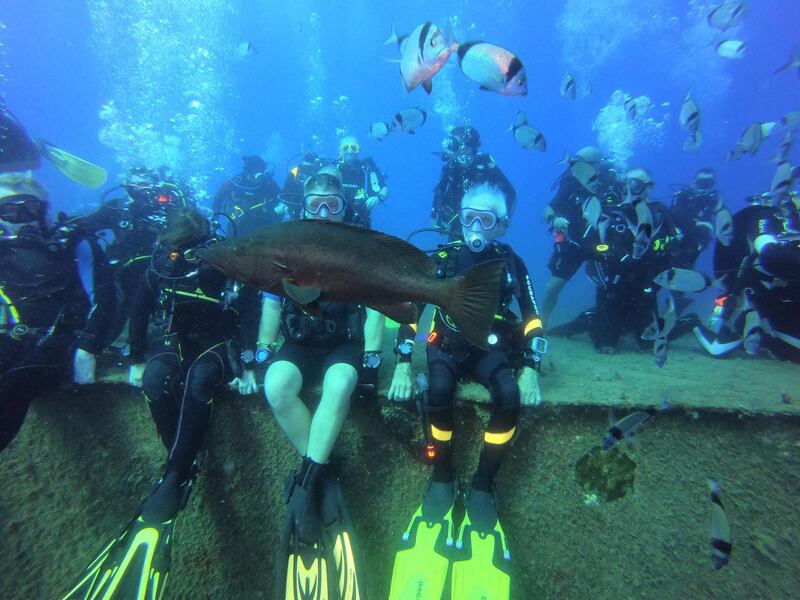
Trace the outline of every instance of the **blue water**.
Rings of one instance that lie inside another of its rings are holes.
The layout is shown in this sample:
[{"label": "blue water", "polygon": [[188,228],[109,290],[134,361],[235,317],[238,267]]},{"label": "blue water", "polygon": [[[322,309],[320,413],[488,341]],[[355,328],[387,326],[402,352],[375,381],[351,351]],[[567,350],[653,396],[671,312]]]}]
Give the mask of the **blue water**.
[{"label": "blue water", "polygon": [[[780,136],[768,141],[757,157],[727,163],[724,158],[745,128],[754,121],[773,121],[800,107],[800,81],[795,73],[771,74],[788,59],[799,38],[800,2],[786,0],[751,2],[745,23],[724,36],[708,27],[704,19],[711,4],[673,0],[623,0],[547,2],[368,2],[360,0],[321,2],[186,0],[4,0],[0,14],[2,51],[0,92],[32,133],[109,169],[111,184],[132,164],[168,164],[211,195],[226,176],[239,168],[241,154],[259,153],[276,164],[277,180],[282,184],[287,160],[303,149],[335,157],[339,133],[359,135],[365,155],[372,155],[389,177],[390,200],[374,213],[373,226],[401,236],[427,224],[432,192],[442,166],[435,152],[447,128],[467,120],[480,130],[483,150],[492,154],[516,187],[520,199],[508,240],[526,260],[542,295],[551,240],[538,215],[552,196],[550,185],[564,168],[555,161],[587,144],[601,145],[628,165],[649,167],[656,180],[655,197],[669,197],[675,185],[689,182],[698,167],[715,166],[728,206],[738,211],[745,196],[767,190],[775,167],[767,161]],[[512,99],[481,91],[461,74],[454,57],[436,78],[430,98],[420,89],[406,95],[401,85],[394,46],[382,46],[394,20],[401,34],[427,19],[451,28],[458,40],[483,39],[505,46],[520,56],[528,72],[529,96]],[[427,109],[430,119],[415,136],[393,135],[381,143],[369,139],[366,132],[372,120],[386,120],[406,105]],[[49,164],[38,175],[51,192],[54,208],[73,212],[90,209],[98,195],[61,177]],[[681,103],[689,89],[701,108],[704,143],[697,155],[681,150],[686,134],[677,123]],[[521,150],[507,130],[517,109],[525,110],[532,125],[541,129],[549,142],[546,155]],[[632,130],[618,109],[606,109],[597,131],[592,128],[616,90],[649,98],[652,107]],[[578,276],[563,295],[556,320],[592,302],[591,287]],[[735,62],[715,55],[715,44],[730,37],[748,43],[746,57]],[[579,92],[574,102],[560,97],[559,86],[566,71],[576,76]],[[257,53],[242,58],[236,50],[242,42],[252,43]],[[583,87],[590,81],[592,94],[583,98]]]}]

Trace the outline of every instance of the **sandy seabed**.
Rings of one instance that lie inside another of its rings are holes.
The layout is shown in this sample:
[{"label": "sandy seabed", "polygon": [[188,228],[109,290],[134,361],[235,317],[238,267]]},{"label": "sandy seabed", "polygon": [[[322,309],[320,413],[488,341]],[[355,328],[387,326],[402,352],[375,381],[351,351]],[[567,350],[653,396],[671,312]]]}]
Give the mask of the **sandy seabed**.
[{"label": "sandy seabed", "polygon": [[[613,356],[599,356],[585,340],[554,340],[542,380],[545,406],[525,409],[517,435],[497,483],[500,513],[512,551],[512,598],[797,598],[800,585],[800,511],[797,492],[800,484],[800,371],[798,366],[741,356],[714,361],[687,344],[673,348],[667,366],[656,370],[651,357],[628,348]],[[61,391],[36,400],[21,433],[1,457],[0,476],[0,599],[58,599],[108,538],[128,521],[160,475],[165,454],[140,392],[121,383],[101,383],[91,387]],[[272,599],[275,553],[284,513],[283,478],[299,462],[260,395],[243,398],[228,392],[216,400],[212,425],[201,458],[201,471],[187,506],[178,519],[167,599]],[[396,436],[373,404],[355,400],[336,449],[360,547],[360,565],[369,598],[387,598],[395,549],[424,488],[429,471]],[[638,406],[659,405],[666,398],[672,408],[650,420],[620,451],[635,463],[633,488],[622,499],[607,503],[595,499],[577,484],[576,463],[601,442],[608,427],[608,405],[619,414]],[[458,403],[455,451],[460,474],[468,479],[477,459],[487,408],[472,402]],[[713,569],[710,554],[710,502],[706,478],[718,479],[733,532],[732,563],[718,572]],[[481,394],[467,386],[461,398],[480,399]],[[120,371],[111,369],[105,380],[119,381]],[[391,371],[382,374],[384,386]]]}]

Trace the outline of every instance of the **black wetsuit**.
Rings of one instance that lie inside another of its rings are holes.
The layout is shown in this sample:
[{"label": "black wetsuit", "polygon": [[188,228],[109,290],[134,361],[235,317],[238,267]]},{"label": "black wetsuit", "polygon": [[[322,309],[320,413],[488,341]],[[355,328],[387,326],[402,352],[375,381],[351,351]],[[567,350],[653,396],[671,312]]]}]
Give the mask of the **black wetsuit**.
[{"label": "black wetsuit", "polygon": [[716,214],[722,207],[719,193],[715,190],[701,190],[691,186],[678,191],[673,198],[670,213],[673,222],[680,233],[678,241],[672,245],[672,266],[692,269],[700,253],[709,246],[714,237],[714,225]]},{"label": "black wetsuit", "polygon": [[186,262],[182,252],[158,248],[154,254],[152,264],[133,304],[130,325],[130,359],[133,364],[145,362],[149,316],[155,312],[163,330],[162,348],[149,359],[143,378],[143,388],[159,434],[168,452],[167,472],[176,471],[179,481],[184,481],[191,476],[192,465],[200,449],[212,414],[213,395],[222,385],[240,374],[242,352],[255,349],[258,330],[260,297],[257,291],[248,287],[236,287],[218,271],[205,263],[194,264]]},{"label": "black wetsuit", "polygon": [[365,308],[360,305],[323,301],[318,304],[319,313],[314,315],[306,314],[289,300],[283,300],[281,314],[281,328],[285,341],[275,356],[274,361],[284,360],[292,363],[300,370],[306,381],[321,381],[324,374],[331,365],[339,363],[350,364],[357,372],[361,371],[364,348],[364,334]]},{"label": "black wetsuit", "polygon": [[[599,241],[596,230],[586,223],[583,213],[583,204],[593,196],[568,170],[559,178],[559,188],[556,195],[549,204],[553,212],[550,223],[557,217],[566,218],[569,222],[566,235],[555,240],[552,253],[548,261],[548,268],[553,276],[568,280],[572,278],[586,259],[593,256],[594,248]],[[597,169],[601,192],[598,197],[602,207],[610,207],[619,202],[623,193],[622,187],[610,166],[600,163],[606,167]]]},{"label": "black wetsuit", "polygon": [[103,252],[94,239],[82,239],[75,235],[68,238],[44,239],[38,236],[22,239],[0,241],[0,451],[8,445],[20,429],[31,401],[39,394],[56,386],[71,377],[73,360],[76,347],[98,355],[106,342],[104,336],[114,311],[115,293]]},{"label": "black wetsuit", "polygon": [[[478,477],[482,478],[483,488],[490,483],[499,469],[507,447],[517,423],[520,409],[520,392],[513,370],[520,364],[518,358],[533,337],[542,335],[542,326],[528,270],[520,257],[507,245],[494,242],[483,252],[475,254],[462,245],[445,249],[435,256],[437,263],[437,274],[441,277],[453,277],[482,262],[502,258],[507,262],[506,272],[503,278],[499,304],[489,350],[484,350],[471,344],[456,327],[451,318],[437,308],[434,313],[432,329],[428,339],[427,356],[429,378],[427,427],[432,426],[432,430],[425,433],[437,448],[434,477],[441,481],[452,480],[453,472],[450,441],[437,438],[436,431],[452,433],[454,425],[453,400],[457,382],[468,374],[489,390],[493,403],[492,414],[486,430],[485,441],[478,467]],[[415,338],[411,326],[403,325],[398,332],[398,341]],[[522,321],[509,309],[515,298],[522,316]]]},{"label": "black wetsuit", "polygon": [[271,173],[264,173],[257,182],[251,182],[242,174],[230,178],[221,186],[213,201],[213,211],[224,214],[233,221],[235,225],[236,235],[240,236],[249,234],[267,225],[283,221],[284,217],[276,212],[280,188],[274,179]]},{"label": "black wetsuit", "polygon": [[[729,247],[717,242],[714,259],[715,274],[723,283],[729,296],[739,296],[747,290],[749,298],[755,305],[762,319],[767,319],[773,330],[800,342],[800,225],[800,211],[788,205],[783,208],[755,205],[744,209],[733,216],[733,240]],[[800,349],[788,338],[773,337],[762,336],[762,345],[766,345],[779,358],[800,362]],[[759,254],[755,249],[755,242],[761,235],[774,236],[775,242],[763,246]],[[739,328],[741,323],[731,325]]]},{"label": "black wetsuit", "polygon": [[433,191],[433,201],[431,213],[431,218],[435,220],[438,227],[444,227],[453,237],[460,237],[460,226],[457,216],[461,206],[461,202],[465,192],[471,188],[486,183],[498,187],[506,196],[508,216],[513,214],[516,200],[516,191],[511,183],[489,154],[478,153],[471,165],[465,167],[454,161],[446,161],[443,165],[439,180]]},{"label": "black wetsuit", "polygon": [[589,326],[590,337],[598,349],[615,349],[623,332],[632,331],[641,345],[640,335],[658,312],[656,298],[657,285],[652,280],[656,275],[670,266],[670,247],[676,238],[667,207],[660,203],[648,203],[653,217],[653,236],[647,249],[639,259],[633,259],[634,236],[631,228],[636,219],[633,205],[627,204],[604,211],[607,222],[604,243],[595,245],[592,262],[587,267],[587,272],[597,286],[596,293],[596,305]]},{"label": "black wetsuit", "polygon": [[367,209],[366,202],[370,196],[379,196],[379,192],[386,184],[386,177],[380,170],[371,156],[364,159],[358,159],[347,161],[341,161],[336,165],[342,175],[343,186],[347,202],[347,207],[344,222],[371,228],[371,210]]}]

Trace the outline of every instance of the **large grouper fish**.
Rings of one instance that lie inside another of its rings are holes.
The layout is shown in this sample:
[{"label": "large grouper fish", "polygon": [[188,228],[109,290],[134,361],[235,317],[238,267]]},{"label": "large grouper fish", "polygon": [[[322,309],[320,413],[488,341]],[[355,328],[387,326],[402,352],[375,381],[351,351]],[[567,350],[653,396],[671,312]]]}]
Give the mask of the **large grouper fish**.
[{"label": "large grouper fish", "polygon": [[448,314],[470,342],[485,349],[499,299],[505,263],[502,259],[486,261],[452,278],[437,277],[435,262],[418,248],[398,238],[368,229],[320,220],[302,220],[268,226],[251,235],[230,239],[197,251],[197,255],[234,280],[291,300],[311,314],[315,313],[317,300],[364,304],[401,323],[415,323],[418,318],[416,303],[435,304]]}]

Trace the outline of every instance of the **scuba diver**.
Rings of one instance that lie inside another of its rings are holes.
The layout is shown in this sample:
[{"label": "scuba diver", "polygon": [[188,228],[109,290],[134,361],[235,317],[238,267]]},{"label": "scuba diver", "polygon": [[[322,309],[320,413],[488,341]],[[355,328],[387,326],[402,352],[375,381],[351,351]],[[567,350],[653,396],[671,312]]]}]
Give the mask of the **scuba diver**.
[{"label": "scuba diver", "polygon": [[[185,506],[197,471],[196,460],[211,420],[214,396],[226,381],[243,395],[255,393],[255,345],[258,326],[259,295],[256,290],[230,282],[218,271],[206,263],[197,261],[196,250],[216,242],[209,221],[196,209],[192,208],[172,214],[152,256],[146,276],[133,303],[130,326],[130,383],[142,387],[159,435],[167,450],[166,465],[163,476],[136,515],[117,537],[111,540],[80,576],[65,598],[160,598],[168,578],[171,558],[171,546],[177,513]],[[145,363],[148,321],[155,309],[163,331],[163,346]]]},{"label": "scuba diver", "polygon": [[244,164],[242,172],[227,179],[215,195],[212,206],[214,212],[223,214],[234,223],[236,235],[245,235],[257,230],[266,225],[283,221],[287,210],[286,206],[279,200],[280,188],[274,179],[272,167],[258,156],[244,156],[242,159]]},{"label": "scuba diver", "polygon": [[726,290],[716,301],[711,335],[697,327],[694,332],[704,349],[719,358],[742,345],[748,354],[755,355],[763,348],[779,359],[800,362],[800,321],[797,316],[800,305],[800,197],[797,192],[788,189],[784,192],[760,196],[750,199],[752,204],[733,216],[733,241],[727,246],[718,241],[715,247],[714,263],[715,275]]},{"label": "scuba diver", "polygon": [[[265,298],[259,338],[271,360],[264,381],[264,392],[278,423],[302,458],[300,470],[288,474],[286,490],[287,514],[277,561],[276,598],[356,598],[364,596],[363,584],[354,561],[353,528],[343,491],[331,460],[332,450],[349,410],[350,398],[356,388],[360,369],[369,353],[365,351],[365,308],[361,305],[320,301],[314,314],[306,314],[293,301]],[[309,178],[304,183],[304,218],[343,222],[348,202],[340,179],[325,171]],[[299,397],[303,385],[320,380],[323,394],[313,415]],[[281,332],[286,341],[276,353],[274,348]]]},{"label": "scuba diver", "polygon": [[695,175],[693,184],[680,190],[673,196],[670,214],[678,233],[678,239],[672,249],[672,266],[693,269],[698,256],[710,245],[715,235],[714,223],[720,211],[725,210],[721,195],[715,187],[717,182],[714,170],[710,168],[702,168]]},{"label": "scuba diver", "polygon": [[[104,245],[118,290],[119,300],[114,318],[110,326],[109,344],[114,342],[122,332],[129,319],[131,303],[145,276],[158,236],[164,233],[168,220],[174,212],[196,205],[194,191],[182,180],[171,176],[163,169],[156,171],[141,167],[133,167],[127,172],[123,183],[106,191],[101,198],[101,206],[90,214],[70,218],[62,214],[57,224],[61,232],[78,231],[85,235],[101,237],[105,231],[113,233],[113,238]],[[125,194],[107,200],[113,193],[121,189]]]},{"label": "scuba diver", "polygon": [[[480,597],[507,598],[510,583],[507,542],[498,518],[494,489],[494,481],[515,432],[521,406],[541,403],[538,375],[543,355],[548,351],[530,277],[523,261],[509,246],[496,240],[508,229],[507,199],[499,188],[486,183],[469,189],[462,200],[458,217],[463,237],[462,241],[445,244],[434,257],[439,278],[455,277],[477,264],[494,260],[506,261],[506,269],[493,328],[485,349],[472,345],[455,326],[450,316],[435,308],[427,345],[428,389],[422,395],[422,417],[428,455],[433,461],[433,473],[421,503],[404,535],[404,545],[395,558],[390,599],[411,598],[420,584],[430,598],[442,597],[449,561],[453,560],[451,598]],[[456,532],[453,516],[458,487],[453,461],[451,441],[454,428],[453,404],[457,383],[467,374],[489,389],[493,406],[476,472],[464,500],[466,514],[457,537],[459,550],[450,555],[427,530]],[[416,326],[402,325],[398,331],[396,348],[397,362],[389,393],[389,400],[408,401],[412,392],[411,362]],[[519,306],[521,321],[509,308],[515,298]]]},{"label": "scuba diver", "polygon": [[588,329],[591,340],[598,351],[605,354],[614,354],[624,331],[632,331],[641,347],[645,338],[640,337],[656,315],[660,315],[657,299],[658,286],[652,281],[654,277],[670,266],[670,249],[677,237],[666,205],[649,200],[654,183],[649,171],[637,167],[626,174],[626,199],[616,206],[605,205],[596,221],[598,242],[593,249],[587,272],[596,285],[596,305],[594,309],[584,312],[573,322],[550,329],[551,335],[574,335]]},{"label": "scuba diver", "polygon": [[62,174],[83,186],[97,188],[103,185],[107,178],[106,170],[65,151],[44,140],[31,138],[23,126],[7,107],[4,100],[0,97],[0,172],[18,172],[39,168],[42,156],[52,163]]},{"label": "scuba diver", "polygon": [[387,199],[390,190],[386,184],[386,177],[380,170],[371,156],[360,160],[360,144],[355,136],[344,136],[339,143],[338,160],[334,166],[338,169],[341,174],[347,205],[347,212],[344,218],[344,222],[371,228],[371,213],[374,208]]},{"label": "scuba diver", "polygon": [[317,174],[324,164],[321,158],[315,154],[309,152],[302,155],[300,162],[289,169],[282,189],[279,195],[279,199],[286,208],[288,215],[288,220],[297,220],[303,217],[303,187],[306,180],[313,175]]},{"label": "scuba diver", "polygon": [[433,200],[431,212],[432,226],[448,233],[452,241],[460,238],[460,228],[458,217],[461,200],[466,192],[472,187],[485,183],[493,184],[502,191],[508,203],[508,214],[513,216],[516,199],[516,191],[490,154],[477,152],[481,142],[478,130],[470,125],[462,125],[454,128],[442,142],[442,152],[438,153],[444,163],[439,180],[433,191]]},{"label": "scuba diver", "polygon": [[106,344],[105,334],[114,311],[115,293],[102,249],[94,238],[49,229],[47,223],[48,193],[28,173],[4,173],[0,175],[0,450],[6,448],[21,428],[30,403],[39,394],[57,387],[72,370],[75,384],[94,383],[96,359]]},{"label": "scuba diver", "polygon": [[588,257],[592,255],[597,239],[596,229],[586,221],[592,219],[591,209],[593,205],[592,198],[597,198],[600,202],[594,204],[594,211],[602,210],[602,206],[618,205],[624,193],[623,184],[619,180],[611,162],[606,159],[597,148],[587,146],[578,151],[574,157],[568,159],[568,167],[555,183],[559,190],[543,212],[543,219],[549,226],[554,238],[553,252],[547,264],[552,275],[546,285],[545,295],[542,305],[542,317],[547,322],[556,304],[560,292]]}]

